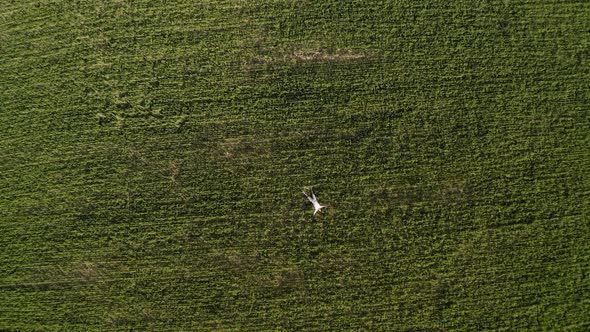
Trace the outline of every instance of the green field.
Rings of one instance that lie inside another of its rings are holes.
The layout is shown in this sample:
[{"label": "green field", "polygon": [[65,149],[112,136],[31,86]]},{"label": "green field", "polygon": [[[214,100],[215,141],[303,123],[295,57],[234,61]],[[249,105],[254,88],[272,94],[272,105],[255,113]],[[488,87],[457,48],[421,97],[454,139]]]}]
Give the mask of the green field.
[{"label": "green field", "polygon": [[[373,331],[586,330],[590,327],[590,1],[366,1],[324,0],[130,1],[0,0],[0,330],[171,330],[280,330]],[[317,216],[301,192],[311,186],[326,209]]]}]

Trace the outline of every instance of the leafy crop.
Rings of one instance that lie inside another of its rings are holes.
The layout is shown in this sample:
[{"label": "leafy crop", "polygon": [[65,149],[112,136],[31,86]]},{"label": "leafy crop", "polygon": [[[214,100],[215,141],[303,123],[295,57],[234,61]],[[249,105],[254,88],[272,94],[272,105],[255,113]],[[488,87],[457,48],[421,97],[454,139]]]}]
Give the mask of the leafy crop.
[{"label": "leafy crop", "polygon": [[[242,1],[94,1],[0,1],[0,330],[108,330],[112,329],[189,330],[386,330],[583,329],[590,324],[589,148],[590,4],[583,2],[502,1]],[[313,209],[300,191],[313,185],[320,202],[329,206],[314,218]]]}]

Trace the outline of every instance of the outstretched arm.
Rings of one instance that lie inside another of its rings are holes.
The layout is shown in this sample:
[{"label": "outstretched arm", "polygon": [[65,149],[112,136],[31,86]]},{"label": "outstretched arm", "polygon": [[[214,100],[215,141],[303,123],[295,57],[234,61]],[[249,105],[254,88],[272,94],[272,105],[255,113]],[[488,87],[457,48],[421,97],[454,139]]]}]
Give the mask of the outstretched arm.
[{"label": "outstretched arm", "polygon": [[303,191],[304,196],[311,202],[313,203],[313,199],[304,192]]}]

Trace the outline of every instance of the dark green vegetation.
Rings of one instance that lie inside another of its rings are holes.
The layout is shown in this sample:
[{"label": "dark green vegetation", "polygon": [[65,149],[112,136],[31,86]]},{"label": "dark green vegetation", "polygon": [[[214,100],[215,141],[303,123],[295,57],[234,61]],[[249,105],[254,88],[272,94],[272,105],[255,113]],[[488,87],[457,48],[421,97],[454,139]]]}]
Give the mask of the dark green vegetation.
[{"label": "dark green vegetation", "polygon": [[[0,330],[201,329],[244,330],[381,330],[582,329],[590,327],[590,157],[590,4],[586,1],[431,1],[169,1],[166,5],[153,1],[0,1]],[[331,206],[314,219],[312,207],[300,191],[312,184],[321,203]]]}]

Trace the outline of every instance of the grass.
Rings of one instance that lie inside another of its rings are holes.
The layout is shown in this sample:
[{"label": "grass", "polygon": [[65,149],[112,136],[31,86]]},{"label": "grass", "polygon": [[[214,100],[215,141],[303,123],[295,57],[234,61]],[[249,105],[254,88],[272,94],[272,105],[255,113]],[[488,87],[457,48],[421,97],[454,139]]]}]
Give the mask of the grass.
[{"label": "grass", "polygon": [[[209,1],[77,3],[45,0],[0,3],[0,330],[302,330],[582,330],[590,325],[589,147],[590,5],[584,2],[500,1],[412,2],[384,1]],[[317,216],[300,191],[311,184],[326,210]]]}]

